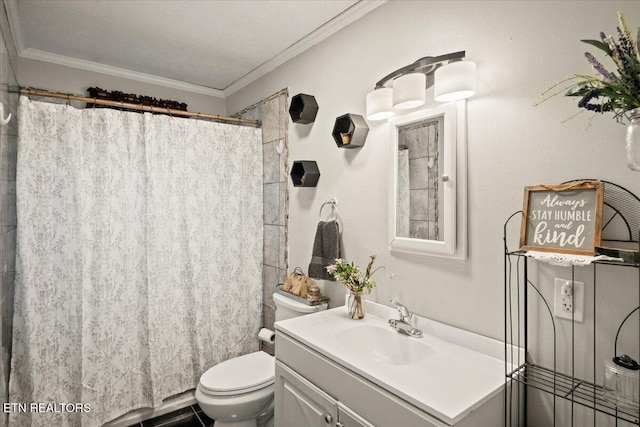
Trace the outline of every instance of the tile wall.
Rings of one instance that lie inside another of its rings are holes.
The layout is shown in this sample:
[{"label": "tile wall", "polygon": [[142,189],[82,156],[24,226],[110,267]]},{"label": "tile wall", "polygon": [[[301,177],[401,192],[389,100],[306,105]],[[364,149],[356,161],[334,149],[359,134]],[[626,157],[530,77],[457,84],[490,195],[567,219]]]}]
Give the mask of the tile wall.
[{"label": "tile wall", "polygon": [[10,112],[12,116],[10,123],[0,128],[0,275],[0,307],[2,312],[1,325],[1,331],[2,359],[0,369],[0,379],[2,383],[2,389],[3,401],[7,401],[12,332],[14,280],[15,274],[16,216],[16,174],[17,152],[17,114],[18,94],[8,94],[8,86],[16,86],[17,82],[12,66],[16,61],[11,61],[4,36],[0,45],[0,101],[4,104],[5,115]]},{"label": "tile wall", "polygon": [[[272,297],[276,284],[283,282],[287,269],[287,248],[288,190],[287,186],[288,174],[288,141],[287,137],[289,120],[288,109],[288,90],[283,90],[244,110],[241,114],[242,118],[262,120],[264,204],[263,202],[264,235],[263,268],[262,286],[263,290],[263,327],[273,329],[275,314]],[[263,344],[263,350],[273,354],[274,350],[273,345]],[[277,152],[278,147],[282,147],[281,155]]]},{"label": "tile wall", "polygon": [[442,118],[436,120],[420,122],[400,128],[398,143],[404,149],[408,151],[409,181],[410,194],[409,219],[409,237],[430,240],[439,240],[441,215],[438,203],[439,198],[440,152],[442,129]]}]

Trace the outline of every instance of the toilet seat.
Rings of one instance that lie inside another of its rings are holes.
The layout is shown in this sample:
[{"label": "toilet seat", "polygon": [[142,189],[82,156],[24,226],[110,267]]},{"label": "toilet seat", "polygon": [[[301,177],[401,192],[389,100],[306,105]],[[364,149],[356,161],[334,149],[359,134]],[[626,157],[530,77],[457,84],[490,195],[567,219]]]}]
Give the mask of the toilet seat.
[{"label": "toilet seat", "polygon": [[199,385],[203,394],[214,396],[226,396],[242,394],[262,389],[274,384],[275,370],[275,361],[274,357],[262,351],[259,351],[234,358],[223,362],[209,369],[201,376]]}]

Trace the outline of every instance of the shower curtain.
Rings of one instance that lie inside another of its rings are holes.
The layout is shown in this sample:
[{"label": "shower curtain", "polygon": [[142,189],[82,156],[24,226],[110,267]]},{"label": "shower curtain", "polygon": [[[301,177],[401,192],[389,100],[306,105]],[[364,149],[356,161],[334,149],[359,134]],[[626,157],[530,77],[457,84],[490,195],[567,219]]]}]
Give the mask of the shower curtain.
[{"label": "shower curtain", "polygon": [[158,406],[164,398],[194,388],[204,370],[231,357],[257,350],[256,332],[260,326],[262,242],[262,157],[260,129],[188,119],[103,109],[77,109],[70,106],[34,101],[20,97],[17,190],[18,215],[15,310],[9,401],[52,404],[10,414],[10,426],[96,426],[138,407]]}]

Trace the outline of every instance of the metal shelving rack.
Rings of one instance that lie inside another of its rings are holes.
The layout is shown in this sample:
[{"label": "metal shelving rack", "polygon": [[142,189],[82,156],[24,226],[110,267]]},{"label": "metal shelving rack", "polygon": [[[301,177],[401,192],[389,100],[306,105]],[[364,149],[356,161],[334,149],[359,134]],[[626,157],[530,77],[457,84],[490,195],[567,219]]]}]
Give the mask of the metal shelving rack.
[{"label": "metal shelving rack", "polygon": [[[603,264],[636,269],[640,287],[640,262],[621,262],[597,261],[583,268],[592,268],[593,292],[593,361],[592,378],[577,378],[575,358],[575,318],[571,318],[570,373],[561,372],[557,369],[558,357],[558,336],[552,307],[529,277],[530,263],[538,262],[526,256],[524,251],[510,249],[508,245],[509,230],[519,229],[522,210],[511,215],[504,224],[504,292],[505,383],[507,387],[505,394],[505,426],[527,426],[527,401],[528,389],[534,388],[552,396],[553,426],[557,426],[557,399],[569,401],[571,410],[571,426],[574,426],[574,405],[580,405],[593,410],[593,427],[597,422],[597,413],[602,413],[614,418],[616,427],[619,419],[640,426],[640,404],[637,408],[620,407],[605,398],[603,385],[596,384],[597,370],[603,369],[596,356],[597,288],[598,270]],[[640,252],[640,198],[619,185],[601,180],[604,184],[604,203],[602,237],[603,242],[613,242],[636,243]],[[551,368],[535,364],[529,354],[529,336],[531,327],[528,306],[530,298],[538,298],[548,313],[553,330],[553,360]],[[570,266],[571,282],[575,281],[575,266]],[[640,314],[638,320],[638,340],[640,343]],[[640,354],[634,354],[634,358],[640,361]],[[624,323],[637,308],[625,318]],[[640,291],[638,304],[640,308]]]}]

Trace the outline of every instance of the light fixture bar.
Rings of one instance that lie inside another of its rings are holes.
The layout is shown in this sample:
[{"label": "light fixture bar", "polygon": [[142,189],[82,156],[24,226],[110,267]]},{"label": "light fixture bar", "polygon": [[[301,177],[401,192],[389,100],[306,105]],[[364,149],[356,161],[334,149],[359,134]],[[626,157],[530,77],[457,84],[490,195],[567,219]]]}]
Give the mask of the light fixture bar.
[{"label": "light fixture bar", "polygon": [[[419,59],[408,65],[398,69],[390,73],[377,82],[373,91],[367,94],[366,103],[366,116],[368,120],[382,120],[392,117],[398,111],[415,109],[427,103],[425,93],[428,88],[435,85],[434,91],[435,95],[434,100],[440,102],[449,102],[467,98],[475,94],[475,63],[468,61],[462,61],[465,57],[466,51],[460,51],[434,57],[428,56]],[[391,88],[386,86],[389,82],[393,82]]]},{"label": "light fixture bar", "polygon": [[461,51],[433,57],[428,56],[418,59],[413,63],[398,69],[390,73],[377,82],[375,88],[378,89],[384,87],[386,83],[406,74],[414,72],[420,72],[427,75],[426,88],[432,86],[434,81],[433,74],[437,68],[448,63],[462,60],[465,56],[465,51]]}]

